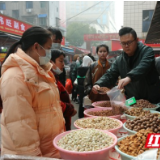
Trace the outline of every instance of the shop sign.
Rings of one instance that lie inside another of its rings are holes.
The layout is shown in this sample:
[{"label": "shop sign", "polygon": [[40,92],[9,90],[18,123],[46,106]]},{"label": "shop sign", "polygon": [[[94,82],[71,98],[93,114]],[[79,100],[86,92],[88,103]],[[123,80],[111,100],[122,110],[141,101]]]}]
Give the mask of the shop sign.
[{"label": "shop sign", "polygon": [[104,34],[85,34],[84,37],[84,41],[109,41],[113,39],[119,39],[119,37],[118,33],[106,33]]},{"label": "shop sign", "polygon": [[13,18],[6,16],[2,14],[0,14],[0,31],[9,33],[17,35],[22,35],[24,31],[25,31],[29,28],[33,26],[32,25],[25,23],[21,21],[19,21]]}]

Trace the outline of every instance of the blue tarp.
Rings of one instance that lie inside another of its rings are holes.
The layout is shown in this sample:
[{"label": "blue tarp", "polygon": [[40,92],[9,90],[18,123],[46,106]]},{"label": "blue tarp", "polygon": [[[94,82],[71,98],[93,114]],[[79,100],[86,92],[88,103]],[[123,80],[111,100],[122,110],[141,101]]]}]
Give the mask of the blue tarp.
[{"label": "blue tarp", "polygon": [[39,13],[38,18],[42,18],[47,17],[47,14],[40,14]]},{"label": "blue tarp", "polygon": [[74,55],[74,50],[70,48],[61,46],[62,50],[66,53],[71,54],[69,55]]}]

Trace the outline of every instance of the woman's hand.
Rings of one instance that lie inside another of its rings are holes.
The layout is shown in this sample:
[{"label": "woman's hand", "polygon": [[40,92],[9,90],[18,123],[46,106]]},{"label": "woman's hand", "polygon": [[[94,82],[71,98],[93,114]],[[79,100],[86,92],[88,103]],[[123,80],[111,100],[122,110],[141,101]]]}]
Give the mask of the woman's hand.
[{"label": "woman's hand", "polygon": [[98,94],[98,91],[96,90],[100,89],[100,86],[98,85],[94,85],[92,89],[92,92],[96,94]]}]

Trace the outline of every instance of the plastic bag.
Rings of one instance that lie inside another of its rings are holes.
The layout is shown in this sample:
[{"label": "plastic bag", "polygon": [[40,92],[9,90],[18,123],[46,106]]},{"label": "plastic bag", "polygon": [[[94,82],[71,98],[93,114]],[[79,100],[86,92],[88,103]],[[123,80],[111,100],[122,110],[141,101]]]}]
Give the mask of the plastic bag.
[{"label": "plastic bag", "polygon": [[157,148],[155,149],[151,149],[146,151],[134,158],[132,160],[160,160],[159,156],[158,159],[157,158],[157,153],[158,149]]},{"label": "plastic bag", "polygon": [[73,84],[75,85],[79,85],[78,84],[77,78],[76,78]]},{"label": "plastic bag", "polygon": [[63,160],[61,159],[53,158],[41,157],[36,156],[38,157],[33,156],[23,155],[18,155],[6,154],[2,156],[1,155],[0,160]]},{"label": "plastic bag", "polygon": [[67,79],[66,81],[65,88],[70,95],[72,92],[73,87],[71,79]]},{"label": "plastic bag", "polygon": [[107,92],[108,97],[109,96],[112,108],[113,114],[116,115],[122,115],[127,108],[126,109],[125,103],[126,99],[124,95],[118,87],[117,86],[111,89],[111,90]]}]

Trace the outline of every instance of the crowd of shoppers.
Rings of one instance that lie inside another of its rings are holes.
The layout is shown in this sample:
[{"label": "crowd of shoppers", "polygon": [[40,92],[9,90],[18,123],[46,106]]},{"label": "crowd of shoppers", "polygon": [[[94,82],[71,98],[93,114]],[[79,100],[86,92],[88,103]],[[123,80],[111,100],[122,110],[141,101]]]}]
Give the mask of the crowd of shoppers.
[{"label": "crowd of shoppers", "polygon": [[[3,108],[1,118],[1,139],[2,137],[1,152],[2,155],[7,154],[24,155],[39,156],[55,158],[60,158],[60,155],[58,151],[53,145],[53,139],[59,134],[67,130],[71,130],[71,119],[77,112],[71,102],[70,97],[64,86],[66,79],[64,67],[64,61],[65,55],[61,48],[62,35],[59,29],[50,27],[46,29],[35,26],[26,30],[23,34],[20,40],[12,45],[9,50],[1,68],[0,91],[1,96],[0,103],[1,108]],[[88,96],[92,102],[102,100],[106,100],[106,95],[97,96],[99,87],[105,87],[112,88],[118,83],[118,89],[125,89],[125,94],[127,98],[135,97],[137,99],[144,99],[149,101],[152,103],[158,103],[160,100],[160,84],[158,64],[159,60],[155,60],[152,48],[146,46],[139,42],[135,30],[129,27],[124,27],[119,30],[120,42],[124,52],[111,64],[108,62],[107,57],[109,50],[108,46],[104,44],[97,46],[96,51],[99,58],[97,62],[91,54],[85,55],[81,60],[81,57],[77,55],[74,56],[74,60],[70,67],[70,77],[73,85],[72,96],[72,100],[79,104],[78,115],[79,118],[84,117],[83,110],[84,112],[83,100],[84,96]]]}]

